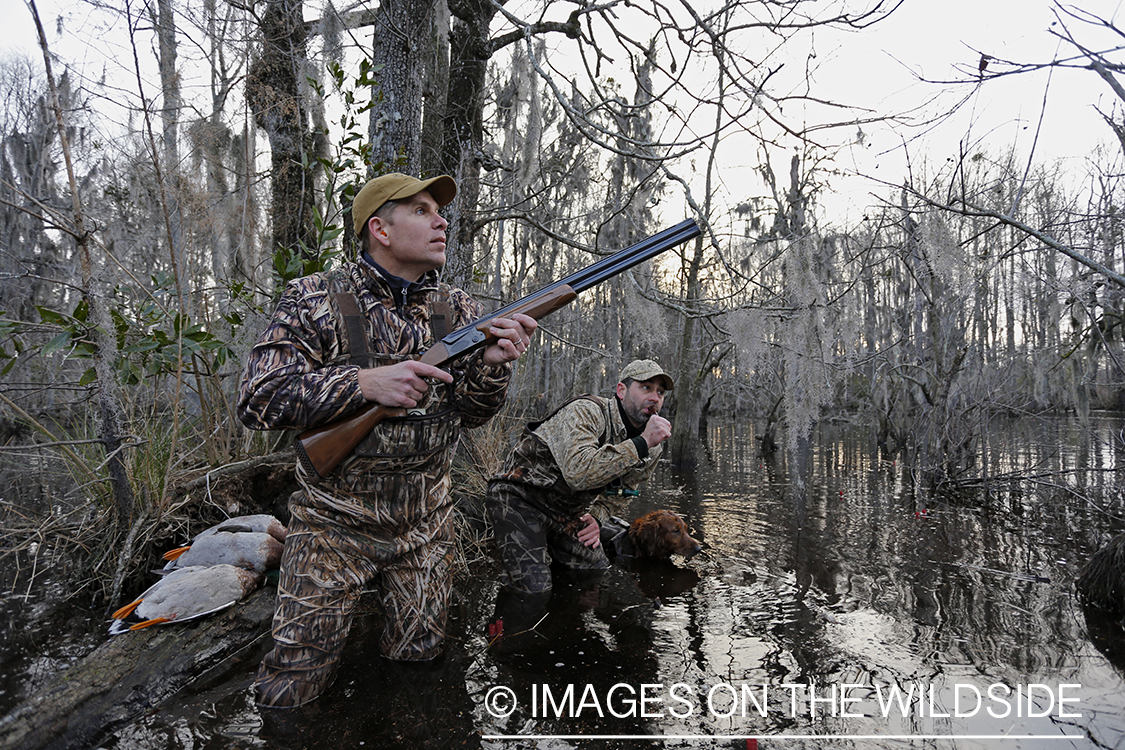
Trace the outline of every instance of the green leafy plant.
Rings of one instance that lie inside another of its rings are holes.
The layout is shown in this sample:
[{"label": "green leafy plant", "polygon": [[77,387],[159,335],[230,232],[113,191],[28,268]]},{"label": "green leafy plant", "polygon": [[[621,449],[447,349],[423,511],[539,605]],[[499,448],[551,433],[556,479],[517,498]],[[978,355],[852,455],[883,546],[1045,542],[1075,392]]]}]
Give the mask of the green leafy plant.
[{"label": "green leafy plant", "polygon": [[9,318],[6,311],[0,311],[0,361],[4,362],[0,370],[0,375],[6,376],[26,349],[26,345],[20,333],[21,327],[19,321]]}]

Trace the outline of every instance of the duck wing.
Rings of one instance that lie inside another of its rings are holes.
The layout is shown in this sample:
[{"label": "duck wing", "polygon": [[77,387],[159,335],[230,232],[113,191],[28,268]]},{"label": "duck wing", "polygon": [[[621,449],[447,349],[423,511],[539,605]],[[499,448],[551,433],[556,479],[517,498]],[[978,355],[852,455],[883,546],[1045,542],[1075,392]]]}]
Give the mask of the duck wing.
[{"label": "duck wing", "polygon": [[233,517],[211,527],[201,532],[194,538],[193,542],[203,537],[220,532],[237,533],[266,533],[283,543],[287,532],[286,528],[275,516],[268,514],[252,514]]}]

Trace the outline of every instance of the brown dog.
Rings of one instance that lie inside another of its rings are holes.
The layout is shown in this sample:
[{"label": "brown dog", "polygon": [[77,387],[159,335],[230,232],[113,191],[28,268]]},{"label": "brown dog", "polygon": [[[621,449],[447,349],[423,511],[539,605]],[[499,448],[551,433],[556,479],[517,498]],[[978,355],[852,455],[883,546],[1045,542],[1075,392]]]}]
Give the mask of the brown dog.
[{"label": "brown dog", "polygon": [[602,525],[601,542],[618,555],[640,557],[667,558],[674,554],[689,558],[702,550],[704,546],[692,537],[686,524],[680,516],[668,510],[655,510],[641,516],[628,525],[620,519],[614,518]]}]

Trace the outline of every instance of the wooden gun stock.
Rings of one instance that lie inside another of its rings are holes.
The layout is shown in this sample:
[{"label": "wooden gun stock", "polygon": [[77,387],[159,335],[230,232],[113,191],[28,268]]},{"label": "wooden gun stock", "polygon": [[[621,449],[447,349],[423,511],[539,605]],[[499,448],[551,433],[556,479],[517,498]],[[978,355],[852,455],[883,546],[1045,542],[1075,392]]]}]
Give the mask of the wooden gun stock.
[{"label": "wooden gun stock", "polygon": [[[368,403],[349,416],[326,425],[304,431],[299,435],[296,450],[297,457],[304,467],[311,481],[322,479],[347,457],[372,430],[386,418],[403,416],[406,410]],[[492,321],[499,317],[510,317],[515,314],[523,313],[537,320],[564,306],[577,297],[577,293],[567,284],[548,287],[522,299],[498,313],[478,319],[455,334],[471,328],[480,333],[467,348],[451,354],[444,339],[433,346],[420,357],[418,361],[438,367],[443,366],[453,359],[495,343],[497,339],[490,332]]]}]

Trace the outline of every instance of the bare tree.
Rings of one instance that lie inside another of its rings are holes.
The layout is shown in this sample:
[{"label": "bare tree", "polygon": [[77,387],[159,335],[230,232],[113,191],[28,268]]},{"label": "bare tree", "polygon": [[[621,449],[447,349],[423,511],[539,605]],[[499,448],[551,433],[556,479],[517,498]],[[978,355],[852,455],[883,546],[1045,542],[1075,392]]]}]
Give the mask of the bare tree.
[{"label": "bare tree", "polygon": [[[10,59],[2,66],[3,94],[3,135],[0,143],[0,231],[5,239],[0,257],[0,284],[7,311],[23,322],[37,320],[36,306],[53,306],[64,300],[66,290],[51,281],[65,278],[66,257],[61,247],[48,232],[50,225],[43,208],[62,209],[63,197],[57,190],[58,166],[58,130],[48,98],[34,87],[43,80],[29,60]],[[57,82],[58,96],[64,107],[70,109],[76,104],[69,77],[64,73]]]},{"label": "bare tree", "polygon": [[[527,44],[531,64],[582,137],[605,153],[607,164],[620,157],[642,166],[631,174],[658,175],[665,186],[675,186],[688,210],[707,226],[707,236],[682,250],[679,275],[674,286],[649,291],[652,299],[661,299],[678,315],[679,346],[649,353],[677,362],[679,370],[672,460],[687,461],[713,385],[713,375],[731,350],[731,341],[717,320],[737,305],[732,301],[750,281],[733,271],[722,242],[724,220],[716,198],[721,169],[715,160],[719,144],[737,135],[766,149],[783,138],[808,141],[812,128],[787,125],[778,105],[812,98],[806,93],[775,95],[770,82],[784,65],[767,52],[752,60],[742,52],[756,33],[795,38],[809,29],[830,25],[860,28],[892,12],[894,3],[878,3],[858,13],[812,15],[819,9],[805,3],[735,2],[704,16],[688,4],[612,3],[578,9],[567,18],[569,45],[561,44],[555,55],[538,52]],[[542,23],[541,6],[520,15],[499,6],[512,35],[525,37]],[[620,71],[641,83],[645,95],[627,99],[615,89]],[[650,121],[662,124],[646,132],[629,130],[643,111]],[[626,215],[633,192],[618,193],[624,203],[606,209]],[[641,196],[659,194],[661,186],[656,182],[640,191]],[[562,55],[570,50],[578,65],[565,65]],[[582,87],[572,82],[580,74]]]},{"label": "bare tree", "polygon": [[116,376],[114,362],[116,347],[110,336],[113,327],[108,304],[97,267],[98,262],[91,253],[91,236],[86,232],[83,204],[70,153],[70,145],[46,39],[34,0],[29,1],[43,55],[47,83],[50,96],[50,109],[55,119],[70,191],[72,212],[66,225],[69,235],[74,239],[82,272],[82,291],[89,310],[89,319],[94,324],[92,328],[94,368],[97,381],[97,406],[98,434],[104,446],[115,512],[116,537],[122,536],[134,521],[135,497],[128,475],[124,453],[123,400]]},{"label": "bare tree", "polygon": [[270,143],[272,193],[270,211],[273,230],[272,249],[283,248],[294,250],[313,246],[312,225],[315,167],[315,156],[309,131],[305,78],[308,73],[306,52],[307,36],[302,12],[303,4],[298,0],[269,0],[260,19],[261,48],[248,72],[246,95],[258,125],[267,133]]}]

